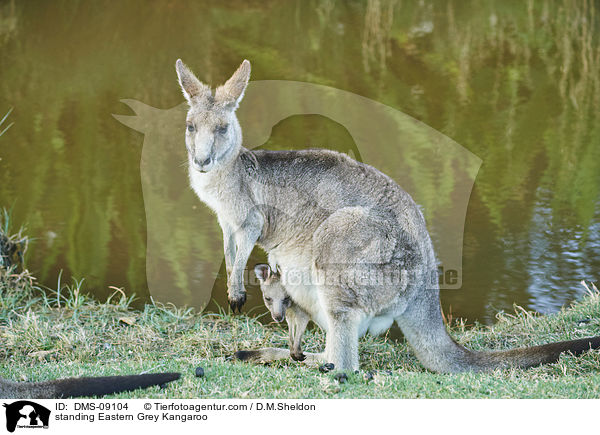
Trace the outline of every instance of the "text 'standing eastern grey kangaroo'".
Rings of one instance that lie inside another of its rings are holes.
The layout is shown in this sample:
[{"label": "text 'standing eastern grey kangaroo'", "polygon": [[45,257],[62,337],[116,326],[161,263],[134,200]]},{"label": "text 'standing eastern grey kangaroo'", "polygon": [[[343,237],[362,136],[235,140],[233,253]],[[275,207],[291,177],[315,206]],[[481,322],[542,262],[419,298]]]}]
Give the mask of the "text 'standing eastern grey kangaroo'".
[{"label": "text 'standing eastern grey kangaroo'", "polygon": [[[316,149],[297,151],[248,150],[242,146],[242,131],[235,112],[243,96],[250,77],[250,62],[245,60],[229,80],[214,91],[202,82],[178,59],[175,70],[188,105],[185,141],[188,153],[190,184],[200,200],[214,211],[223,232],[229,303],[234,311],[241,308],[246,299],[242,276],[250,253],[257,244],[267,252],[270,268],[283,276],[300,275],[302,279],[285,281],[285,290],[291,301],[326,332],[326,346],[321,358],[341,370],[357,370],[359,365],[358,338],[366,332],[378,334],[386,330],[396,321],[421,363],[430,370],[441,372],[475,371],[512,366],[526,367],[554,361],[565,351],[577,353],[600,346],[600,336],[521,349],[495,352],[473,352],[457,344],[446,331],[441,312],[436,258],[422,213],[411,197],[390,178],[376,169],[337,152]],[[360,279],[365,274],[397,277],[383,283]]]}]

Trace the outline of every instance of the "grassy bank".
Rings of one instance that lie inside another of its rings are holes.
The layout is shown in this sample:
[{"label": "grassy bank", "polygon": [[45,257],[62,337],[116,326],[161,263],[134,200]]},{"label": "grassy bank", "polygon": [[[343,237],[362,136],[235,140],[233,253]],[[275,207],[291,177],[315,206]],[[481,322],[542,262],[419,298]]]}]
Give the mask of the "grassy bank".
[{"label": "grassy bank", "polygon": [[[211,313],[203,314],[190,309],[158,304],[146,305],[143,311],[131,309],[131,300],[119,289],[103,304],[82,293],[77,283],[71,286],[58,285],[58,290],[42,289],[27,271],[20,271],[27,238],[20,232],[11,236],[8,212],[0,214],[0,361],[0,377],[24,381],[38,381],[63,377],[127,374],[161,371],[177,371],[183,374],[182,379],[167,386],[117,395],[113,397],[198,398],[527,398],[600,398],[600,352],[594,351],[577,358],[565,354],[558,363],[526,370],[513,369],[483,374],[440,375],[425,371],[411,353],[406,344],[382,338],[365,337],[360,341],[361,372],[350,375],[347,383],[339,384],[332,373],[322,374],[316,369],[290,361],[264,366],[233,361],[229,358],[236,350],[287,345],[287,331],[279,325],[264,325],[254,318]],[[595,335],[600,335],[600,295],[593,285],[584,299],[554,315],[540,317],[517,307],[514,314],[499,314],[495,326],[454,324],[450,330],[459,342],[473,349],[503,349]],[[304,350],[316,352],[324,349],[324,335],[316,329],[305,334]],[[194,376],[196,367],[204,367],[205,377]],[[364,374],[369,371],[377,372],[373,379],[367,380]]]},{"label": "grassy bank", "polygon": [[[16,380],[36,381],[68,376],[125,374],[155,371],[181,371],[183,378],[164,389],[157,388],[122,394],[113,397],[214,398],[488,398],[600,398],[600,352],[595,351],[578,358],[565,354],[558,363],[526,370],[506,370],[483,374],[438,375],[425,371],[404,344],[381,338],[363,338],[360,344],[362,373],[351,375],[347,383],[340,384],[329,375],[293,362],[261,366],[232,361],[227,358],[239,349],[286,345],[286,332],[281,326],[263,325],[253,318],[223,314],[199,314],[192,310],[160,305],[146,306],[143,312],[129,309],[129,301],[117,291],[107,303],[99,303],[79,293],[77,285],[49,294],[36,289],[35,281],[25,273],[18,275],[0,268],[0,376]],[[553,316],[538,316],[517,309],[515,315],[501,314],[493,327],[455,325],[451,331],[458,341],[474,349],[501,349],[600,334],[600,298],[595,291],[583,300]],[[305,342],[305,350],[316,351],[324,346],[324,335],[317,331],[308,331]],[[366,370],[380,370],[373,380],[368,381],[363,377]],[[193,373],[199,365],[205,369],[205,378],[196,378]]]}]

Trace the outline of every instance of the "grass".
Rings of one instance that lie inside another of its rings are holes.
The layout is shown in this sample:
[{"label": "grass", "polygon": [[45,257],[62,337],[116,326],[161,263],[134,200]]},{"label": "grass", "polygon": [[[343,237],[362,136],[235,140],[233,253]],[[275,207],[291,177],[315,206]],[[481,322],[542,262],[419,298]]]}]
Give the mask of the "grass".
[{"label": "grass", "polygon": [[[191,309],[159,304],[147,305],[143,311],[130,308],[131,301],[118,289],[107,302],[99,302],[80,292],[79,282],[69,286],[59,285],[58,291],[42,290],[28,273],[0,267],[0,376],[13,380],[38,381],[63,377],[126,374],[159,371],[182,371],[182,379],[163,389],[154,388],[111,396],[121,398],[493,398],[600,398],[600,352],[594,350],[578,358],[565,354],[557,363],[525,370],[513,369],[481,374],[444,375],[427,372],[413,356],[405,343],[382,338],[365,337],[360,341],[361,372],[350,375],[347,383],[339,384],[333,376],[291,361],[264,366],[232,361],[228,358],[237,350],[273,346],[286,346],[287,332],[280,326],[261,324],[257,319],[220,313],[198,313]],[[595,287],[584,299],[554,315],[540,316],[516,307],[514,314],[500,313],[494,326],[477,325],[467,328],[463,322],[456,322],[450,330],[459,342],[473,349],[503,349],[600,334],[600,297]],[[304,348],[309,351],[318,351],[324,348],[324,336],[318,329],[306,333]],[[205,378],[196,378],[194,373],[197,366],[205,368]],[[371,370],[379,371],[372,380],[365,380],[364,373]]]},{"label": "grass", "polygon": [[[404,344],[381,338],[366,337],[360,341],[361,372],[350,376],[348,383],[340,384],[329,375],[293,362],[284,362],[267,366],[247,364],[227,359],[235,350],[287,345],[284,328],[262,324],[253,318],[220,314],[199,314],[190,309],[158,304],[146,306],[142,312],[129,309],[130,301],[117,292],[108,302],[100,303],[80,293],[77,285],[62,288],[62,292],[48,293],[40,291],[27,273],[12,274],[1,268],[0,278],[0,376],[11,379],[33,381],[72,376],[110,375],[160,371],[181,371],[183,378],[164,389],[157,388],[121,394],[113,397],[198,398],[454,398],[600,398],[600,352],[595,351],[578,358],[565,354],[558,363],[526,370],[513,369],[483,374],[440,375],[425,371]],[[493,327],[477,325],[470,329],[459,323],[452,328],[453,335],[473,349],[500,349],[599,334],[600,330],[600,298],[596,292],[554,316],[539,316],[518,309],[514,315],[501,314]],[[316,351],[324,347],[324,335],[318,331],[308,331],[305,342],[306,350]],[[381,370],[371,382],[364,379],[366,370]],[[201,365],[206,373],[205,378],[196,378],[193,371]]]}]

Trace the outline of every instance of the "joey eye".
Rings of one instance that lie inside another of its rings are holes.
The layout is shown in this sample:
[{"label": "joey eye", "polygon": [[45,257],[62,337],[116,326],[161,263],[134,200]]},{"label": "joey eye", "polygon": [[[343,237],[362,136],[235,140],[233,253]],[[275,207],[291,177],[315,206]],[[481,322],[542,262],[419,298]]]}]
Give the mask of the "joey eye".
[{"label": "joey eye", "polygon": [[283,301],[285,304],[289,304],[291,302],[290,297],[285,297]]},{"label": "joey eye", "polygon": [[215,130],[217,134],[223,135],[227,133],[228,129],[228,124],[223,125],[219,126],[215,129]]},{"label": "joey eye", "polygon": [[187,127],[187,129],[189,132],[193,132],[195,129],[193,124],[188,124]]},{"label": "joey eye", "polygon": [[265,297],[265,301],[270,303],[271,301],[272,303],[272,298],[269,297]]}]

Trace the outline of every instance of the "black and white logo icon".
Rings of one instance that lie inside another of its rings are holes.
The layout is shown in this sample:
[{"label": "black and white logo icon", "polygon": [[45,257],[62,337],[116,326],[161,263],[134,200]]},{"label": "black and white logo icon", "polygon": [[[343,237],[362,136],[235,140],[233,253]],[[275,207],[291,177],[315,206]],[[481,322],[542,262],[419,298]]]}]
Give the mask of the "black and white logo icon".
[{"label": "black and white logo icon", "polygon": [[42,428],[48,428],[49,420],[51,411],[43,406],[31,401],[24,400],[2,405],[6,408],[6,427],[9,432],[14,432],[16,428],[25,428],[29,429]]}]

